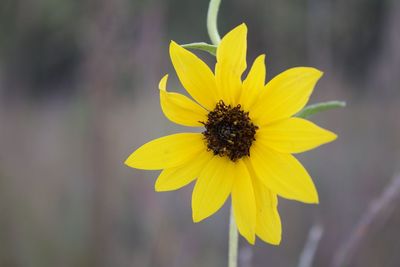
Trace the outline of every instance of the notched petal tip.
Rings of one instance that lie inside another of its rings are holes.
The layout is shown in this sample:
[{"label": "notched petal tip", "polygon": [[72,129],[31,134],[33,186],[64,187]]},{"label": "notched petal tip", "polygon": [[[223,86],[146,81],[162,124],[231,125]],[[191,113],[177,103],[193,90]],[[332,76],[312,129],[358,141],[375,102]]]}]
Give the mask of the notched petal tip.
[{"label": "notched petal tip", "polygon": [[335,141],[338,137],[339,136],[335,133],[329,130],[322,128],[318,126],[320,130],[320,139],[321,137],[320,145],[326,144]]},{"label": "notched petal tip", "polygon": [[158,86],[159,88],[159,90],[164,91],[166,91],[166,88],[169,75],[167,74],[165,75],[164,75],[162,79],[160,81]]},{"label": "notched petal tip", "polygon": [[193,209],[192,210],[192,219],[194,223],[197,223],[201,222],[204,218],[200,218],[198,214],[195,213]]},{"label": "notched petal tip", "polygon": [[131,167],[128,160],[129,158],[129,157],[124,161],[124,165],[127,165],[125,166]]},{"label": "notched petal tip", "polygon": [[173,53],[174,54],[182,52],[187,52],[191,53],[190,51],[182,46],[178,43],[172,40],[170,42],[169,48],[170,56],[171,58]]},{"label": "notched petal tip", "polygon": [[[256,64],[264,64],[264,69],[265,67],[266,63],[265,65],[266,54],[260,54],[259,57],[258,55],[254,61],[253,65]],[[265,77],[265,74],[264,75]]]},{"label": "notched petal tip", "polygon": [[307,68],[311,75],[315,76],[317,80],[321,78],[322,77],[324,73],[320,70],[312,67],[304,67]]},{"label": "notched petal tip", "polygon": [[236,27],[229,32],[224,36],[224,38],[230,36],[228,35],[234,36],[232,35],[238,34],[238,36],[243,36],[240,38],[243,38],[247,43],[247,38],[248,30],[247,25],[244,23],[242,23]]},{"label": "notched petal tip", "polygon": [[195,205],[194,204],[194,196],[192,192],[192,202],[191,200],[192,207],[191,205],[192,213],[192,219],[193,223],[197,223],[201,221],[202,220],[199,215],[199,213],[200,211],[196,209]]},{"label": "notched petal tip", "polygon": [[297,198],[294,198],[292,199],[306,204],[319,204],[319,197],[317,189],[313,181],[311,179],[312,185],[309,189],[309,190],[308,194],[302,196]]},{"label": "notched petal tip", "polygon": [[335,141],[338,137],[338,135],[333,132],[329,131],[328,130],[327,138],[327,142],[330,142]]},{"label": "notched petal tip", "polygon": [[170,43],[170,48],[173,47],[179,46],[175,41],[171,40]]},{"label": "notched petal tip", "polygon": [[316,68],[312,67],[300,66],[296,67],[294,67],[287,70],[281,73],[287,73],[291,72],[292,74],[296,74],[297,76],[301,76],[309,78],[313,78],[312,79],[315,83],[322,77],[324,73],[320,70]]},{"label": "notched petal tip", "polygon": [[171,40],[169,47],[169,53],[172,61],[172,59],[173,55],[180,52],[178,51],[180,50],[186,50],[177,43],[175,41]]},{"label": "notched petal tip", "polygon": [[124,165],[125,165],[131,168],[137,168],[136,164],[137,160],[136,153],[136,149],[134,152],[130,154],[126,160],[124,161]]},{"label": "notched petal tip", "polygon": [[[194,207],[193,204],[193,200],[192,201],[192,219],[194,223],[198,223],[204,220],[212,215],[213,214],[209,215],[205,213],[200,209]],[[193,198],[193,194],[192,197]]]},{"label": "notched petal tip", "polygon": [[161,192],[170,191],[165,189],[160,185],[159,179],[157,179],[155,183],[154,188],[155,192]]},{"label": "notched petal tip", "polygon": [[296,69],[302,72],[307,75],[308,74],[310,76],[314,76],[318,79],[322,77],[324,73],[320,70],[316,68],[312,67],[308,67],[302,66],[300,67],[296,67],[292,69]]},{"label": "notched petal tip", "polygon": [[258,60],[265,62],[266,54],[262,54],[260,55],[255,59]]},{"label": "notched petal tip", "polygon": [[321,145],[330,143],[334,141],[338,138],[338,135],[328,130],[324,129],[323,128],[324,132],[324,139],[321,143]]},{"label": "notched petal tip", "polygon": [[279,239],[271,241],[268,241],[269,244],[275,246],[279,246],[281,243],[281,237],[279,237]]},{"label": "notched petal tip", "polygon": [[310,196],[307,199],[301,200],[298,201],[308,204],[319,204],[319,196],[316,188],[314,185],[314,189]]},{"label": "notched petal tip", "polygon": [[240,24],[229,31],[223,36],[222,40],[229,38],[232,36],[237,34],[241,35],[245,35],[246,38],[247,36],[248,29],[246,24],[244,23],[242,23]]},{"label": "notched petal tip", "polygon": [[248,29],[246,23],[243,22],[237,26],[236,29],[244,31],[246,31],[247,33]]},{"label": "notched petal tip", "polygon": [[315,197],[313,202],[310,203],[312,204],[319,204],[319,199],[318,192]]},{"label": "notched petal tip", "polygon": [[249,244],[254,245],[255,245],[256,238],[254,237],[256,237],[255,233],[250,236],[243,236],[247,241]]}]

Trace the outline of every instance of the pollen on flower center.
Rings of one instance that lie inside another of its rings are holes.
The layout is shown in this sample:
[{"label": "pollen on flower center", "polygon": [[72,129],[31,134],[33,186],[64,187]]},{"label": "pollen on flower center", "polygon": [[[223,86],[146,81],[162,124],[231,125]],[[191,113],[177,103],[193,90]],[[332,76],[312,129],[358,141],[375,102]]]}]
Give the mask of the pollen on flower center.
[{"label": "pollen on flower center", "polygon": [[202,134],[204,135],[207,142],[207,146],[208,150],[213,151],[214,155],[227,156],[230,160],[235,161],[245,156],[250,156],[250,148],[255,138],[255,134],[258,127],[252,123],[249,117],[249,113],[242,110],[240,105],[233,107],[230,105],[226,105],[221,99],[217,104],[214,110],[208,113],[208,121],[203,123],[206,129]]}]

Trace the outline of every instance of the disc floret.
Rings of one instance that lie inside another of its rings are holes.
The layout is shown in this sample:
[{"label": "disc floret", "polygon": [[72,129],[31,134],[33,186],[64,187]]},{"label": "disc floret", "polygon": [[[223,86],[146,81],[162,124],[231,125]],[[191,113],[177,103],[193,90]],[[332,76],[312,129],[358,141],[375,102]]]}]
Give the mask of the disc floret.
[{"label": "disc floret", "polygon": [[255,134],[258,127],[253,124],[249,116],[249,113],[242,110],[240,105],[234,106],[226,105],[221,99],[216,105],[213,111],[209,112],[207,118],[208,118],[207,122],[203,123],[206,129],[203,134],[207,142],[207,146],[208,150],[213,151],[214,155],[227,156],[230,160],[235,161],[245,156],[250,156],[250,148],[255,139]]}]

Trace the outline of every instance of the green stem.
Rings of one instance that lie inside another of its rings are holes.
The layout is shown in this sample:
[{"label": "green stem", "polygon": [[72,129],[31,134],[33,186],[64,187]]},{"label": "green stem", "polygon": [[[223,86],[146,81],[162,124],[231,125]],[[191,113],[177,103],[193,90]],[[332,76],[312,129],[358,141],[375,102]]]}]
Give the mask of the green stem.
[{"label": "green stem", "polygon": [[229,252],[228,267],[237,267],[237,262],[238,242],[238,233],[233,213],[233,207],[231,207],[230,216],[230,220],[229,239]]},{"label": "green stem", "polygon": [[209,36],[211,41],[213,45],[218,45],[221,40],[217,27],[217,20],[219,8],[221,0],[210,0],[207,17],[207,28]]},{"label": "green stem", "polygon": [[[217,21],[218,13],[221,0],[210,0],[207,17],[207,28],[210,39],[213,45],[218,45],[221,40],[219,33],[218,34]],[[228,267],[237,267],[238,241],[238,232],[234,218],[233,211],[233,207],[231,207],[230,215],[229,238],[229,244],[228,263]]]}]

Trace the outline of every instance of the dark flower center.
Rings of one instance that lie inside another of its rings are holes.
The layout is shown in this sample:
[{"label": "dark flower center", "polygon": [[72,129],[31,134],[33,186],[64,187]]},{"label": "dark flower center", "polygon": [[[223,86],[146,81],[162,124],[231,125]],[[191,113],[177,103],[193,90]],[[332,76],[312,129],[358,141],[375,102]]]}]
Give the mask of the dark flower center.
[{"label": "dark flower center", "polygon": [[208,113],[208,120],[206,123],[202,122],[206,129],[202,134],[204,135],[207,142],[207,147],[209,151],[213,151],[214,155],[226,156],[233,161],[235,161],[245,156],[250,156],[250,148],[255,138],[255,134],[258,127],[252,123],[249,117],[249,113],[241,110],[241,106],[231,107],[231,105],[226,105],[221,99],[217,104],[213,111]]}]

